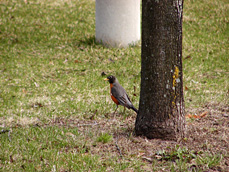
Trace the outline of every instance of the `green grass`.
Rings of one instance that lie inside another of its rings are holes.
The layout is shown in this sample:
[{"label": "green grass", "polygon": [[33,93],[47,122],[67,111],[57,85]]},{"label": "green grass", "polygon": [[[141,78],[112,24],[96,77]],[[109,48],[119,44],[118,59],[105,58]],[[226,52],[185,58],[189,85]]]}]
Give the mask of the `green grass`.
[{"label": "green grass", "polygon": [[[135,117],[132,111],[127,110],[123,118],[118,117],[118,122],[110,119],[115,107],[109,96],[109,84],[103,80],[102,72],[115,75],[129,94],[135,106],[138,107],[140,87],[140,77],[141,47],[137,46],[123,49],[113,48],[107,48],[95,42],[95,2],[90,0],[71,1],[49,0],[33,0],[29,1],[10,0],[1,0],[0,5],[0,129],[10,129],[10,133],[0,134],[0,171],[50,171],[55,169],[59,171],[116,171],[125,170],[142,171],[152,168],[156,170],[165,168],[179,170],[184,165],[189,166],[179,159],[175,163],[168,161],[161,163],[147,163],[134,153],[128,153],[128,143],[123,143],[127,148],[120,148],[124,157],[120,157],[114,139],[121,133],[129,133],[127,139],[132,139],[132,132],[133,126],[126,121]],[[183,66],[186,109],[190,111],[208,104],[216,106],[228,104],[228,35],[228,23],[226,13],[228,6],[225,0],[218,1],[210,0],[197,1],[187,0],[184,5],[183,40]],[[210,154],[196,160],[207,169],[215,166],[220,158],[214,154]],[[216,161],[209,162],[208,156]],[[117,112],[122,113],[123,109],[120,107]],[[111,127],[107,128],[108,123],[111,123]]]},{"label": "green grass", "polygon": [[229,87],[228,84],[228,54],[228,17],[226,11],[228,6],[225,0],[221,1],[212,1],[202,0],[200,1],[185,1],[184,7],[183,42],[183,57],[191,56],[190,58],[184,59],[183,63],[184,67],[184,84],[188,89],[185,94],[186,104],[187,107],[195,107],[207,103],[216,103],[220,102],[224,104],[228,103],[227,96]]},{"label": "green grass", "polygon": [[170,163],[170,170],[173,171],[202,171],[202,170],[211,168],[215,167],[221,163],[219,162],[223,159],[222,155],[215,155],[204,153],[200,151],[198,152],[191,150],[190,150],[185,147],[182,148],[177,145],[173,148],[172,149],[171,147],[169,151],[161,150],[158,152],[157,153],[157,158],[161,161],[168,161],[173,163]]},{"label": "green grass", "polygon": [[107,133],[101,133],[99,137],[98,137],[96,141],[99,142],[106,143],[112,140],[112,136]]}]

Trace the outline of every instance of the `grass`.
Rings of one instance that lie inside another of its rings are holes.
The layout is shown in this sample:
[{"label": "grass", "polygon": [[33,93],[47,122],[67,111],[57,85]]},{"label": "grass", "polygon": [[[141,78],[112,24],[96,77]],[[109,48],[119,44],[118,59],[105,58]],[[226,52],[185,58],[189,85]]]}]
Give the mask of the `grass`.
[{"label": "grass", "polygon": [[228,103],[227,96],[229,87],[228,84],[228,36],[228,24],[226,12],[228,5],[226,5],[226,1],[209,1],[203,0],[198,2],[190,1],[185,2],[184,9],[184,23],[183,27],[184,37],[183,41],[184,73],[184,85],[187,87],[185,96],[186,100],[186,107],[196,107],[203,104],[209,103],[220,102],[224,104]]},{"label": "grass", "polygon": [[110,135],[107,133],[101,133],[99,137],[98,137],[96,141],[99,142],[106,143],[112,140],[112,135]]},{"label": "grass", "polygon": [[[189,135],[186,142],[177,147],[177,143],[146,139],[135,137],[133,131],[135,115],[132,111],[126,110],[125,115],[121,106],[115,119],[112,113],[116,108],[109,96],[109,84],[103,80],[102,72],[115,75],[129,94],[135,106],[138,107],[140,87],[140,45],[123,49],[107,48],[95,42],[95,2],[90,0],[72,1],[49,0],[13,1],[1,0],[0,6],[0,129],[11,131],[0,134],[0,171],[122,171],[177,171],[196,170],[200,171],[226,169],[225,160],[228,156],[223,145],[227,143],[227,129],[225,119],[219,115],[227,113],[228,99],[228,25],[226,11],[228,7],[226,0],[217,1],[211,0],[192,1],[187,0],[184,5],[183,40],[183,58],[184,90],[187,113],[197,113],[207,110],[209,115],[206,119],[189,121],[190,131],[202,135]],[[163,153],[157,155],[158,151]],[[204,152],[195,154],[195,152]]]}]

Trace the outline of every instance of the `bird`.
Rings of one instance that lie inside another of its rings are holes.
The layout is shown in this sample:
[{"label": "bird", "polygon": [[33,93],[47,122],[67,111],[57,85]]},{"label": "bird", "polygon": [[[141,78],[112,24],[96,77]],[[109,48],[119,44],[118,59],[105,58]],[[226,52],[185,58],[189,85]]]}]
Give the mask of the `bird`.
[{"label": "bird", "polygon": [[108,81],[110,84],[110,92],[111,98],[117,106],[115,112],[114,111],[114,115],[117,109],[118,109],[118,105],[124,106],[124,108],[127,107],[128,109],[132,109],[133,110],[137,113],[138,113],[138,111],[134,106],[131,101],[124,88],[119,84],[118,79],[114,76],[111,75],[104,79],[104,80]]}]

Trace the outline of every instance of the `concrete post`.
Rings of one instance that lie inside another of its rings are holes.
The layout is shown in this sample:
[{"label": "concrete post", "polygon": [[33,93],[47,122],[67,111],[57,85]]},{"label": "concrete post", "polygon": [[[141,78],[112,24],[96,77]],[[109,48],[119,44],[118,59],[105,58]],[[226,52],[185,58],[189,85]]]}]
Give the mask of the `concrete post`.
[{"label": "concrete post", "polygon": [[140,40],[140,0],[96,0],[96,40],[97,42],[101,42],[105,45],[113,47],[125,47],[131,44],[131,45],[136,43],[136,42]]}]

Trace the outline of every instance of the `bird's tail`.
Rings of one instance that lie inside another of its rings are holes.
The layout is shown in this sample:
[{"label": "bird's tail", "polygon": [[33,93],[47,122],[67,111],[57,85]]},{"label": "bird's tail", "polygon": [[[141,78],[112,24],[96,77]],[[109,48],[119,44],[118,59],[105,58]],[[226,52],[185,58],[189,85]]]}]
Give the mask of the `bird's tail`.
[{"label": "bird's tail", "polygon": [[137,113],[138,113],[138,110],[133,106],[131,107],[129,107]]}]

